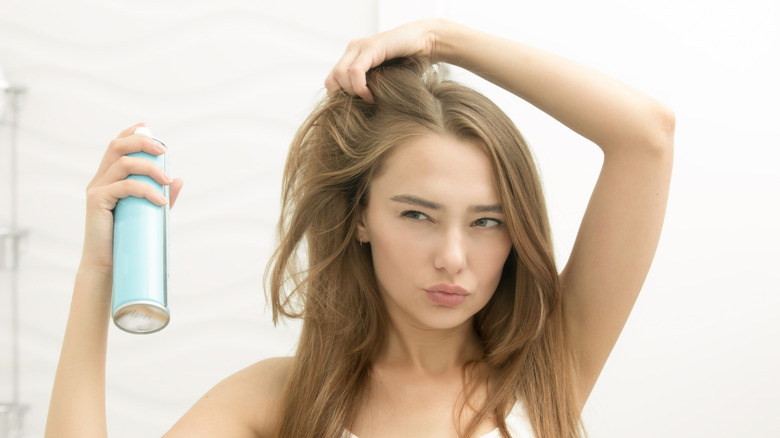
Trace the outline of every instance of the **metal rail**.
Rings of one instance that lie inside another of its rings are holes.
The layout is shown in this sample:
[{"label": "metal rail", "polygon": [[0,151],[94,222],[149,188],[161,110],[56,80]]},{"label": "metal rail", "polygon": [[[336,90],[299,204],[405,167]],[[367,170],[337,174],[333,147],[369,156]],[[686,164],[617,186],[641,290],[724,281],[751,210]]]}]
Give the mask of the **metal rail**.
[{"label": "metal rail", "polygon": [[23,416],[28,407],[20,403],[19,328],[18,283],[18,274],[20,243],[28,234],[27,230],[19,228],[18,221],[18,179],[17,140],[19,105],[19,99],[27,90],[22,87],[15,87],[0,78],[0,91],[8,98],[8,102],[4,102],[10,110],[4,115],[3,113],[6,108],[0,108],[0,115],[4,116],[0,121],[0,126],[8,126],[10,130],[10,225],[0,227],[0,271],[8,271],[10,275],[11,347],[11,361],[12,397],[10,403],[0,403],[0,438],[15,438],[23,436]]}]

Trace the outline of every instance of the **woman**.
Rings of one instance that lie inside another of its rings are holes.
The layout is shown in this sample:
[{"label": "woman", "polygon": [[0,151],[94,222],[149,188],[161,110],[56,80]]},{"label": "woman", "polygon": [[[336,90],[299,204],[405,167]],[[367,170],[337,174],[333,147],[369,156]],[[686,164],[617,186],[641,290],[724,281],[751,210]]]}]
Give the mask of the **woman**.
[{"label": "woman", "polygon": [[[306,121],[293,141],[285,171],[280,245],[266,273],[275,321],[281,316],[303,317],[304,324],[296,356],[264,360],[222,381],[193,406],[166,436],[307,437],[509,437],[580,437],[580,412],[636,300],[654,254],[662,225],[671,172],[674,116],[666,107],[612,79],[563,58],[443,20],[429,18],[351,43],[325,82],[329,95]],[[131,135],[132,126],[112,142],[88,191],[87,235],[49,413],[47,436],[105,436],[104,376],[111,270],[111,211],[119,198],[135,195],[162,204],[149,187],[122,179],[129,174],[147,174],[170,186],[173,203],[182,185],[149,163],[119,158],[137,150],[159,153],[148,139]],[[544,203],[534,165],[524,141],[511,122],[488,100],[465,87],[437,80],[427,63],[441,61],[464,67],[523,98],[598,145],[604,151],[604,163],[569,261],[560,274],[555,266]]]}]

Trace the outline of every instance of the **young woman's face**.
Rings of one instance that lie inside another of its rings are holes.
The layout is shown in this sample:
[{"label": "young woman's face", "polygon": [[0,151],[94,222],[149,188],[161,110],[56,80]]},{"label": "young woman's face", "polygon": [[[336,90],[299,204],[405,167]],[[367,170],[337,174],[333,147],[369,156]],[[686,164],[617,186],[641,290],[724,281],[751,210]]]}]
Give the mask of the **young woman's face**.
[{"label": "young woman's face", "polygon": [[407,323],[419,328],[434,329],[454,328],[470,320],[489,301],[499,282],[504,264],[512,246],[492,174],[491,164],[483,148],[478,144],[432,134],[417,138],[396,148],[388,159],[381,174],[372,181],[367,204],[358,229],[359,238],[370,243],[379,290],[394,323]]}]

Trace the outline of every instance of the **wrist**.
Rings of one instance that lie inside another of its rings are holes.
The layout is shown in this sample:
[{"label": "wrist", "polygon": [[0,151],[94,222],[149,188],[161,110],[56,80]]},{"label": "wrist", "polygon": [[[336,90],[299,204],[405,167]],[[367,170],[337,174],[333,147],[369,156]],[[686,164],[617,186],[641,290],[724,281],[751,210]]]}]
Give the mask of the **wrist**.
[{"label": "wrist", "polygon": [[100,289],[110,288],[113,280],[113,270],[112,266],[97,263],[93,263],[88,260],[81,259],[76,275],[76,283],[85,283],[96,286]]},{"label": "wrist", "polygon": [[465,26],[450,20],[441,18],[434,18],[430,25],[429,31],[432,47],[431,51],[432,57],[435,62],[444,62],[455,65],[461,65],[463,62],[463,54],[459,52],[463,45],[460,42],[471,29]]}]

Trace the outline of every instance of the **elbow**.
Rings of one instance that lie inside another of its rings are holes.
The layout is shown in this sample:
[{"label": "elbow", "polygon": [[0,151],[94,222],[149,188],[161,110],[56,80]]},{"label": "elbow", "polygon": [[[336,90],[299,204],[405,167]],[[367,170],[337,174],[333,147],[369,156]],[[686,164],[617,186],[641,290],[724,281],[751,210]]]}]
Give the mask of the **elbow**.
[{"label": "elbow", "polygon": [[676,119],[674,111],[664,104],[654,100],[645,98],[637,101],[633,107],[615,117],[607,136],[603,142],[595,141],[602,149],[606,157],[623,158],[636,158],[647,159],[651,158],[671,162],[673,153]]},{"label": "elbow", "polygon": [[652,154],[664,158],[671,158],[673,154],[675,129],[676,125],[676,117],[674,111],[669,107],[659,102],[654,102],[652,110],[648,113],[652,114],[649,119],[647,136],[644,143]]},{"label": "elbow", "polygon": [[674,139],[676,119],[674,112],[670,107],[654,100],[644,102],[641,107],[636,108],[634,113],[635,117],[630,123],[625,123],[615,131],[620,133],[615,138],[614,147],[605,150],[605,154],[621,157],[632,157],[656,161],[671,162],[673,155]]},{"label": "elbow", "polygon": [[672,108],[662,104],[658,104],[662,107],[659,111],[660,127],[662,138],[659,145],[662,149],[666,150],[670,153],[672,152],[674,143],[674,138],[676,123],[676,116]]}]

